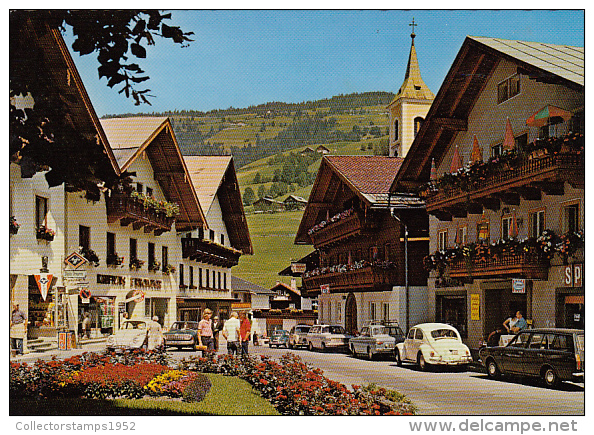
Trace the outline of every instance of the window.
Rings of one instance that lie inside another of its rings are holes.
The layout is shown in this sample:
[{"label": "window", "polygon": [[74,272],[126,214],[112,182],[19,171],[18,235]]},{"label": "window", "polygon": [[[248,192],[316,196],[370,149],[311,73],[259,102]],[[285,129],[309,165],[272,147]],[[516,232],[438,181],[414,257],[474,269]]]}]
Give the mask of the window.
[{"label": "window", "polygon": [[137,240],[132,238],[130,240],[130,247],[129,245],[130,251],[130,262],[137,259]]},{"label": "window", "polygon": [[513,220],[512,216],[506,216],[502,218],[501,235],[502,240],[503,239],[508,239],[512,237],[513,235],[513,227],[512,229],[513,224]]},{"label": "window", "polygon": [[206,279],[206,288],[210,288],[210,274],[208,270],[205,271]]},{"label": "window", "polygon": [[153,189],[147,186],[146,189],[146,195],[149,197],[153,197]]},{"label": "window", "polygon": [[394,136],[393,140],[396,141],[400,140],[399,139],[399,123],[398,119],[395,119],[394,122]]},{"label": "window", "polygon": [[136,185],[136,189],[138,193],[143,193],[143,184],[141,183],[137,183]]},{"label": "window", "polygon": [[221,276],[221,272],[218,272],[218,283],[217,288],[219,289],[223,288],[221,286],[222,281]]},{"label": "window", "polygon": [[457,228],[456,244],[459,246],[463,246],[467,244],[467,226],[465,225]]},{"label": "window", "polygon": [[225,272],[223,275],[223,289],[227,289],[227,275]]},{"label": "window", "polygon": [[419,131],[421,127],[423,122],[423,118],[421,117],[416,117],[414,120],[414,137],[416,137],[416,136]]},{"label": "window", "polygon": [[520,80],[520,76],[521,75],[517,74],[509,78],[498,84],[497,95],[497,103],[500,104],[515,96],[519,94],[521,90]]},{"label": "window", "polygon": [[530,213],[531,235],[533,237],[539,237],[544,232],[545,226],[545,212],[546,211],[542,210]]},{"label": "window", "polygon": [[199,268],[198,273],[199,271],[198,278],[198,287],[201,288],[202,288],[203,284],[202,273],[202,268]]},{"label": "window", "polygon": [[382,306],[383,315],[382,316],[383,320],[385,321],[389,320],[389,303],[383,303]]},{"label": "window", "polygon": [[48,199],[44,197],[36,196],[36,228],[46,227],[47,223]]},{"label": "window", "polygon": [[376,318],[377,311],[376,308],[376,303],[374,302],[370,302],[370,320],[375,320]]},{"label": "window", "polygon": [[575,232],[580,230],[579,219],[579,204],[575,203],[577,204],[573,204],[563,207],[563,230],[566,232]]},{"label": "window", "polygon": [[408,334],[407,338],[412,340],[413,338],[414,340],[415,334],[416,328],[415,330],[414,328],[410,330]]},{"label": "window", "polygon": [[148,259],[149,269],[155,262],[155,247],[154,243],[149,242],[148,245]]},{"label": "window", "polygon": [[484,221],[486,222],[481,222],[477,223],[477,240],[478,242],[485,241],[489,241],[490,235],[489,226],[489,222]]},{"label": "window", "polygon": [[528,143],[528,133],[525,133],[515,137],[515,147],[518,149],[525,149]]},{"label": "window", "polygon": [[491,156],[493,157],[497,157],[501,155],[503,150],[502,146],[502,142],[491,147]]},{"label": "window", "polygon": [[211,241],[215,241],[215,231],[213,230],[209,230],[209,237]]},{"label": "window", "polygon": [[107,252],[107,256],[109,257],[114,256],[116,255],[115,242],[115,234],[110,232],[107,232],[106,240]]},{"label": "window", "polygon": [[417,340],[422,340],[423,338],[423,333],[421,329],[416,329],[415,338]]},{"label": "window", "polygon": [[193,266],[189,266],[189,285],[192,286],[194,285],[194,271]]},{"label": "window", "polygon": [[185,285],[184,282],[184,266],[183,264],[179,264],[179,285],[181,286]]},{"label": "window", "polygon": [[212,288],[216,288],[216,273],[213,269],[212,274]]},{"label": "window", "polygon": [[225,238],[224,234],[221,234],[220,237],[220,241],[221,245],[224,245],[225,243]]},{"label": "window", "polygon": [[163,246],[162,249],[162,267],[164,271],[167,266],[168,266],[168,248],[167,246]]},{"label": "window", "polygon": [[447,230],[443,230],[438,232],[438,250],[443,251],[447,248]]},{"label": "window", "polygon": [[336,304],[336,320],[338,323],[342,322],[342,318],[341,313],[342,310],[341,303],[339,300]]},{"label": "window", "polygon": [[85,250],[89,250],[90,248],[90,227],[79,225],[79,246],[83,248]]}]

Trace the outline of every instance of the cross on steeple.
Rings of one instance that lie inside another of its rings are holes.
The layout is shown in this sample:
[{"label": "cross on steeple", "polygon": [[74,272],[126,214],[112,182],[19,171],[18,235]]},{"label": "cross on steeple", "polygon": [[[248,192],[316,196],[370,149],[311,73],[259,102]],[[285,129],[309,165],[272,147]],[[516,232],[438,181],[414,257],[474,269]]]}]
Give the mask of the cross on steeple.
[{"label": "cross on steeple", "polygon": [[413,18],[412,23],[408,25],[412,27],[412,30],[411,37],[414,41],[415,36],[416,36],[414,32],[415,25],[416,26],[418,26],[418,24],[415,24],[414,17]]}]

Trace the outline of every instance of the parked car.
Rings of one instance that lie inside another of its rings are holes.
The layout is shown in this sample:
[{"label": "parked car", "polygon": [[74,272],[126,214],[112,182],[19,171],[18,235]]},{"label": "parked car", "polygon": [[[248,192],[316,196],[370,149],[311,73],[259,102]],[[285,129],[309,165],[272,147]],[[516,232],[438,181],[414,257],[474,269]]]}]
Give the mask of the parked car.
[{"label": "parked car", "polygon": [[365,354],[371,360],[377,355],[392,355],[394,354],[397,343],[404,341],[404,335],[399,326],[395,323],[388,324],[374,323],[368,325],[363,327],[359,336],[354,337],[349,340],[349,349],[355,357],[361,354]]},{"label": "parked car", "polygon": [[199,344],[198,333],[198,322],[188,321],[177,321],[172,324],[170,329],[163,334],[166,347],[176,347],[181,350],[184,347],[189,347],[196,350]]},{"label": "parked car", "polygon": [[462,341],[459,333],[456,328],[446,324],[440,323],[425,323],[414,326],[410,329],[404,342],[397,344],[395,355],[396,360],[399,367],[404,362],[412,362],[417,364],[425,372],[435,366],[460,366],[465,367],[473,360],[469,348]]},{"label": "parked car", "polygon": [[288,348],[296,348],[302,346],[306,348],[308,344],[307,339],[307,334],[311,328],[311,325],[304,325],[300,324],[292,327],[289,333],[289,339]]},{"label": "parked car", "polygon": [[492,378],[497,378],[502,374],[506,375],[511,374],[541,378],[548,387],[555,387],[562,381],[584,381],[584,330],[553,328],[522,330],[505,346],[485,347],[479,350],[479,354],[487,370],[488,376]]},{"label": "parked car", "polygon": [[138,349],[148,345],[148,323],[144,320],[127,320],[122,323],[122,327],[113,334],[109,336],[106,342],[106,346],[108,350]]},{"label": "parked car", "polygon": [[289,332],[285,330],[282,330],[278,329],[273,332],[268,344],[270,348],[274,346],[278,347],[282,346],[286,348],[287,346],[288,348],[289,338]]},{"label": "parked car", "polygon": [[318,349],[325,351],[329,349],[348,349],[348,345],[349,341],[352,336],[347,334],[342,326],[336,325],[321,324],[312,326],[307,335],[308,350],[312,351]]}]

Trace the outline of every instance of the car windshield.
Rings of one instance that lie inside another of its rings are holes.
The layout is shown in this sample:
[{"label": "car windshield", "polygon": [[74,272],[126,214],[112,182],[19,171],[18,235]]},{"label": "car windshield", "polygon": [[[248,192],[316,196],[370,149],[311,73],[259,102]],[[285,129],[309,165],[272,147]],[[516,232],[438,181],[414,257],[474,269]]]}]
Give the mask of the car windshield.
[{"label": "car windshield", "polygon": [[194,322],[176,322],[172,325],[171,329],[176,331],[178,330],[197,329],[197,324]]},{"label": "car windshield", "polygon": [[400,336],[404,335],[400,327],[396,326],[388,326],[387,328],[386,326],[386,331],[389,335],[394,336]]},{"label": "car windshield", "polygon": [[431,332],[431,336],[435,339],[458,339],[458,337],[455,331],[450,329],[444,328],[442,329],[436,329],[432,331]]},{"label": "car windshield", "polygon": [[375,335],[386,334],[386,328],[383,326],[377,326],[372,328],[371,329],[371,335]]},{"label": "car windshield", "polygon": [[124,324],[122,329],[146,329],[146,323],[143,321],[129,321]]},{"label": "car windshield", "polygon": [[286,335],[286,331],[282,330],[277,330],[273,332],[273,336],[282,336]]},{"label": "car windshield", "polygon": [[329,332],[332,334],[344,334],[345,332],[343,327],[341,326],[330,326],[329,328]]},{"label": "car windshield", "polygon": [[295,332],[300,333],[307,333],[312,328],[306,327],[296,327],[295,330]]}]

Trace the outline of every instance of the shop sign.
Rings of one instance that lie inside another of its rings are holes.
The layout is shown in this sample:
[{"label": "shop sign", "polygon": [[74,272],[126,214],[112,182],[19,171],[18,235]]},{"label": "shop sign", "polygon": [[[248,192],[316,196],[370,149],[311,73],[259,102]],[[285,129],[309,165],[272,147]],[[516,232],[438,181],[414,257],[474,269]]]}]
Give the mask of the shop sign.
[{"label": "shop sign", "polygon": [[81,280],[86,280],[87,278],[87,271],[85,270],[65,270],[63,271],[65,280],[66,279]]},{"label": "shop sign", "polygon": [[564,269],[564,285],[567,287],[583,287],[583,263],[577,263],[575,264],[567,265]]},{"label": "shop sign", "polygon": [[475,321],[479,321],[480,319],[480,294],[471,294],[471,320]]},{"label": "shop sign", "polygon": [[324,284],[320,286],[321,292],[321,294],[329,294],[330,292],[330,285],[328,284]]},{"label": "shop sign", "polygon": [[526,292],[526,280],[524,279],[513,279],[512,282],[512,293],[523,294],[527,293]]},{"label": "shop sign", "polygon": [[83,256],[75,252],[74,252],[67,257],[66,256],[65,263],[75,268],[76,269],[82,265],[88,262]]},{"label": "shop sign", "polygon": [[45,301],[47,297],[47,294],[53,278],[53,274],[41,273],[39,274],[34,276],[38,286],[43,299]]}]

